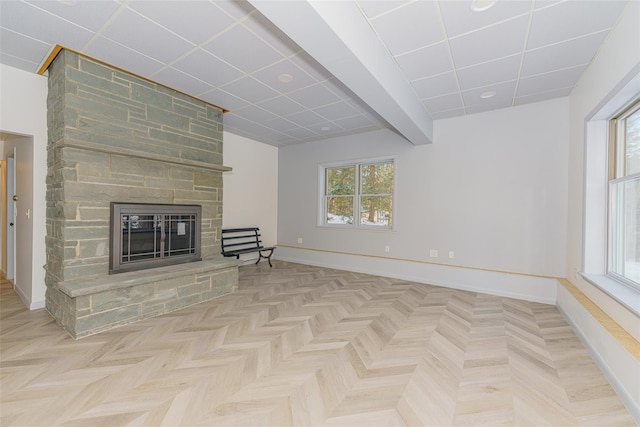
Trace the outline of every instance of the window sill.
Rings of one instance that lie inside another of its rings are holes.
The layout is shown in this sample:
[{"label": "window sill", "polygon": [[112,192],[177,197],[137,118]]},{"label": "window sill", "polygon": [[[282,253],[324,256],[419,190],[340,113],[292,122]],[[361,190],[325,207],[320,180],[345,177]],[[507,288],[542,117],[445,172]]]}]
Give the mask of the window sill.
[{"label": "window sill", "polygon": [[594,274],[580,273],[581,276],[590,283],[602,290],[636,315],[640,317],[640,292],[622,284],[606,276]]}]

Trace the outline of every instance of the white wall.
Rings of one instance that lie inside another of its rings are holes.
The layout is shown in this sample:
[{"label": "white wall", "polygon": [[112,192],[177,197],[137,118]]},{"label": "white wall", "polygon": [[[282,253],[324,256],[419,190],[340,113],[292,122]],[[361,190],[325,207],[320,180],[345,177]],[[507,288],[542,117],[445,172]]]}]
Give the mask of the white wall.
[{"label": "white wall", "polygon": [[[226,132],[223,133],[223,165],[232,167],[233,171],[223,173],[223,228],[256,226],[260,228],[264,246],[275,245],[277,238],[278,161],[278,148]],[[253,258],[255,254],[242,255],[243,260]]]},{"label": "white wall", "polygon": [[[630,2],[618,24],[602,45],[595,60],[585,72],[570,97],[570,150],[569,175],[567,263],[568,279],[609,316],[636,338],[640,340],[640,318],[600,289],[572,272],[582,270],[585,264],[585,255],[583,251],[584,214],[592,220],[606,221],[605,214],[585,212],[585,161],[586,121],[618,92],[623,84],[640,71],[640,2]],[[601,360],[609,379],[640,423],[640,363],[637,355],[629,360],[628,353],[624,356],[612,350],[617,344],[616,339],[607,333],[593,333],[594,328],[602,328],[590,313],[586,313],[569,297],[558,300],[558,305],[578,331],[587,331],[581,335],[586,345],[597,358]],[[604,251],[594,255],[590,246],[587,258],[590,263],[596,257],[605,255]],[[590,133],[600,127],[589,124]],[[606,137],[603,132],[602,144],[607,144]],[[629,385],[630,378],[634,380],[633,385]]]},{"label": "white wall", "polygon": [[[414,147],[392,132],[384,131],[280,148],[279,167],[278,244],[293,247],[288,252],[289,259],[295,259],[294,248],[302,248],[440,264],[524,275],[565,277],[566,215],[568,140],[568,98],[490,112],[437,121],[434,127],[434,144]],[[396,156],[396,229],[392,231],[339,230],[317,226],[318,206],[318,164],[379,156]],[[427,270],[423,281],[436,280],[436,272]],[[429,256],[429,249],[438,249],[440,257],[434,259]],[[556,298],[545,291],[536,300]],[[448,251],[454,251],[455,259],[448,259]],[[303,245],[297,243],[297,237],[303,238]],[[390,253],[383,251],[388,244]],[[521,292],[513,288],[513,295]],[[303,259],[310,261],[306,252]]]},{"label": "white wall", "polygon": [[[25,155],[33,157],[29,160],[24,160],[33,165],[32,173],[33,177],[32,185],[33,205],[30,215],[33,226],[32,245],[32,261],[29,266],[19,265],[23,263],[28,263],[29,260],[17,259],[17,270],[25,268],[30,270],[30,283],[21,284],[25,290],[23,298],[29,298],[26,302],[31,309],[44,307],[45,295],[44,271],[43,267],[46,262],[45,242],[46,228],[46,204],[45,200],[46,188],[47,154],[46,150],[47,142],[47,77],[23,71],[0,64],[0,132],[33,137],[33,151]],[[26,207],[18,213],[26,219]]]}]

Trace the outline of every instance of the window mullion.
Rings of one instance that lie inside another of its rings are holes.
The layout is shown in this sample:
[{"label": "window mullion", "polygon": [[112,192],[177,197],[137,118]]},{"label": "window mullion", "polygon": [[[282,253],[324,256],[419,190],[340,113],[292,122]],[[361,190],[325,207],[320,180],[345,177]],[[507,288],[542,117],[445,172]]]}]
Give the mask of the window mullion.
[{"label": "window mullion", "polygon": [[360,199],[362,191],[361,185],[362,181],[361,179],[362,169],[362,164],[358,164],[354,169],[356,181],[354,199],[354,213],[358,220],[353,222],[358,226],[362,225],[361,224],[361,201]]}]

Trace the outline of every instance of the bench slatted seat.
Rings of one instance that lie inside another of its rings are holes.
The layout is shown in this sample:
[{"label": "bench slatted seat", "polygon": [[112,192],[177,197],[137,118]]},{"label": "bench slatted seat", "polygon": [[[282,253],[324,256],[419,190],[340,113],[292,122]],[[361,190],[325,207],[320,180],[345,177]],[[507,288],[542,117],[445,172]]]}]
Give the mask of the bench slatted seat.
[{"label": "bench slatted seat", "polygon": [[221,242],[222,255],[225,257],[236,257],[238,260],[241,254],[259,252],[259,257],[256,263],[257,265],[263,257],[268,260],[270,267],[272,267],[271,258],[275,247],[266,247],[262,245],[261,235],[258,227],[250,227],[246,228],[230,228],[221,230]]}]

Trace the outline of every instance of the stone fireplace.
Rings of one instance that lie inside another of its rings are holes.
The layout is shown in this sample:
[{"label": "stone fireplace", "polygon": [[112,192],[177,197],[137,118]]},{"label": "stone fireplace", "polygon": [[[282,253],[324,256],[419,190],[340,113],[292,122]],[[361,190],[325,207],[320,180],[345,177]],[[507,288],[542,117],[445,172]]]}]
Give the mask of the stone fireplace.
[{"label": "stone fireplace", "polygon": [[[49,66],[48,131],[46,306],[48,310],[73,337],[81,337],[127,323],[161,314],[231,292],[237,288],[237,261],[220,258],[220,230],[222,222],[222,172],[231,169],[222,165],[222,109],[70,51],[62,49]],[[112,202],[136,204],[196,205],[201,207],[199,243],[201,261],[159,267],[146,270],[110,274],[110,206]]]}]

